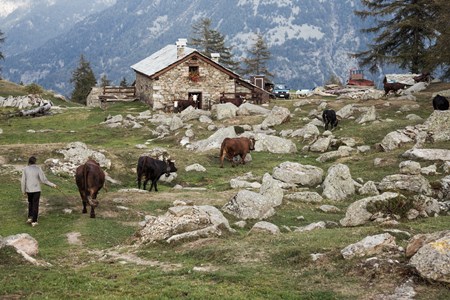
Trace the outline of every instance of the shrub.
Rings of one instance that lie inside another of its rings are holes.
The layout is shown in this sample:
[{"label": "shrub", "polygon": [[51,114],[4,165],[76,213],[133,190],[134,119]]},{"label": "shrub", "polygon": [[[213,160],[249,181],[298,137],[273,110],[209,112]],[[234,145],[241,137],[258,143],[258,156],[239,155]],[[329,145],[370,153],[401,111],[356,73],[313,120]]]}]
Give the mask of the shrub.
[{"label": "shrub", "polygon": [[35,83],[31,83],[25,87],[25,91],[29,94],[41,94],[45,91],[44,90],[42,87]]}]

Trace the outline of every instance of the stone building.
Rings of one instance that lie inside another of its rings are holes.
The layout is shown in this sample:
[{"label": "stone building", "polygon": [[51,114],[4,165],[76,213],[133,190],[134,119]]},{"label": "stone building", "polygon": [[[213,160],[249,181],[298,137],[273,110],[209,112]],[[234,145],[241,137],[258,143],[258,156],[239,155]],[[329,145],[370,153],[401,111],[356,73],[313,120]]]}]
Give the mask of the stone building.
[{"label": "stone building", "polygon": [[259,103],[268,101],[270,93],[249,82],[244,80],[237,74],[218,63],[219,55],[214,53],[211,58],[204,55],[192,48],[186,46],[187,39],[180,39],[173,45],[168,45],[146,58],[131,66],[136,75],[135,85],[137,98],[149,104],[155,110],[161,110],[173,106],[174,101],[197,98],[199,108],[209,109],[212,104],[218,103],[221,96],[227,98],[234,98],[238,95],[244,96],[247,100]]}]

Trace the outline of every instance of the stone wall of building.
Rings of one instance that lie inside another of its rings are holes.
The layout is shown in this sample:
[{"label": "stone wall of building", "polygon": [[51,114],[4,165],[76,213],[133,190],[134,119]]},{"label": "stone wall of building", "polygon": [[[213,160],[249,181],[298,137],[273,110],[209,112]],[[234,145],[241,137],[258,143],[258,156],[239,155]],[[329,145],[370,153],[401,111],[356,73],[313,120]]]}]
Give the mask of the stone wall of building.
[{"label": "stone wall of building", "polygon": [[[177,66],[160,76],[158,80],[151,80],[147,77],[140,74],[136,74],[136,91],[141,100],[146,102],[156,110],[163,109],[167,106],[171,106],[175,100],[187,100],[189,93],[202,93],[202,104],[213,103],[218,103],[221,93],[229,93],[242,92],[250,92],[242,87],[237,88],[234,79],[230,79],[228,75],[202,60],[192,60],[192,59]],[[200,77],[196,83],[189,78],[189,66],[192,65],[198,66]]]}]

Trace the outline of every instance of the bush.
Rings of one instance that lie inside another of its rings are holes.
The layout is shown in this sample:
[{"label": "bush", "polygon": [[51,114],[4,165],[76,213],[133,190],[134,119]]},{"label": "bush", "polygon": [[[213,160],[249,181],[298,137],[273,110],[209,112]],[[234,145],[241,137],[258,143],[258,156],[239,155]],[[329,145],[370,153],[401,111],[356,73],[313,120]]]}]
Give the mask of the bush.
[{"label": "bush", "polygon": [[41,94],[45,91],[44,90],[42,87],[35,83],[31,83],[25,87],[25,91],[29,94]]},{"label": "bush", "polygon": [[382,201],[370,202],[367,206],[367,211],[373,214],[378,212],[382,212],[383,214],[392,215],[398,215],[402,218],[406,216],[407,212],[414,207],[414,201],[409,199],[404,196],[399,194],[399,196],[395,198],[386,201]]}]

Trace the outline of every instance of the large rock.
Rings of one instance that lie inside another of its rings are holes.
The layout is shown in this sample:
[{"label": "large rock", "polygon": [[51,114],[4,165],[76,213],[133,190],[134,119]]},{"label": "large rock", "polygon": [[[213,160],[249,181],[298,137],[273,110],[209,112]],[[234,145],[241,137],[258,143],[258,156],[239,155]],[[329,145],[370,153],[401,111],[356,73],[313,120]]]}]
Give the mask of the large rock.
[{"label": "large rock", "polygon": [[284,195],[283,189],[281,187],[281,183],[277,180],[273,178],[270,174],[266,173],[265,173],[263,177],[262,182],[260,189],[260,193],[264,196],[270,199],[271,203],[273,203],[274,206],[278,206],[282,204],[282,200]]},{"label": "large rock", "polygon": [[346,119],[350,117],[354,112],[356,109],[354,104],[348,104],[346,105],[336,112],[336,115],[340,117],[342,119]]},{"label": "large rock", "polygon": [[398,249],[395,241],[395,237],[388,233],[378,234],[380,235],[369,236],[358,242],[350,245],[341,250],[341,253],[344,259],[350,259],[356,257],[362,257],[381,253],[384,251],[389,250]]},{"label": "large rock", "polygon": [[256,223],[255,224],[251,229],[249,233],[249,234],[260,233],[267,233],[277,235],[275,234],[280,234],[280,230],[278,226],[274,224],[264,221],[260,221]]},{"label": "large rock", "polygon": [[290,111],[286,108],[282,107],[274,106],[271,111],[270,113],[262,123],[263,124],[260,125],[269,127],[282,124],[283,123],[288,122],[290,119]]},{"label": "large rock", "polygon": [[83,164],[90,158],[92,158],[98,162],[102,168],[111,169],[111,160],[106,158],[106,157],[103,153],[89,149],[85,143],[79,142],[73,142],[68,144],[67,144],[66,148],[56,151],[64,155],[64,159],[48,159],[45,161],[45,165],[48,166],[53,174],[65,174],[74,175],[75,171],[78,166]]},{"label": "large rock", "polygon": [[280,185],[280,182],[272,178],[267,172],[263,177],[259,193],[245,190],[239,191],[235,196],[231,198],[229,202],[222,207],[224,211],[242,219],[264,219],[272,216],[275,212],[274,207],[281,205],[284,193]]},{"label": "large rock", "polygon": [[316,161],[320,162],[324,162],[340,158],[349,156],[357,150],[353,148],[348,146],[341,146],[335,151],[331,151],[324,153],[317,158]]},{"label": "large rock", "polygon": [[39,253],[38,247],[38,243],[36,239],[35,239],[30,235],[26,233],[21,233],[23,234],[20,234],[9,236],[3,239],[3,242],[5,245],[12,246],[17,250],[25,253],[30,256],[35,256]]},{"label": "large rock", "polygon": [[323,201],[323,197],[319,194],[316,192],[305,191],[303,192],[296,192],[286,195],[285,198],[289,200],[294,201],[309,202],[318,203]]},{"label": "large rock", "polygon": [[293,137],[300,137],[305,141],[315,141],[320,134],[320,132],[317,126],[313,124],[309,123],[303,127],[299,129],[292,132],[290,136]]},{"label": "large rock", "polygon": [[374,213],[368,211],[368,206],[376,203],[377,202],[384,202],[401,197],[398,193],[386,192],[380,195],[368,197],[354,202],[348,207],[344,218],[340,220],[340,224],[346,227],[357,226],[362,225],[368,223],[371,219]]},{"label": "large rock", "polygon": [[321,137],[316,140],[313,144],[309,146],[309,151],[314,152],[323,152],[327,151],[329,147],[331,142],[332,136],[329,136],[325,137]]},{"label": "large rock", "polygon": [[237,113],[238,116],[257,115],[268,115],[270,112],[270,110],[259,105],[252,104],[247,102],[240,105],[236,113]]},{"label": "large rock", "polygon": [[448,231],[445,236],[434,241],[427,243],[418,250],[410,260],[409,265],[415,268],[420,275],[425,278],[442,282],[450,283],[450,234]]},{"label": "large rock", "polygon": [[234,126],[228,126],[230,127],[222,128],[213,133],[211,136],[204,140],[197,141],[187,145],[187,148],[193,150],[201,152],[208,151],[214,149],[220,149],[222,143],[224,139],[228,137],[231,138],[237,137],[237,135]]},{"label": "large rock", "polygon": [[323,190],[322,196],[325,198],[336,201],[345,200],[349,196],[355,194],[355,186],[349,170],[348,166],[341,164],[337,164],[330,167],[328,170],[327,176],[322,184]]},{"label": "large rock", "polygon": [[404,144],[414,142],[414,140],[402,132],[400,131],[395,131],[388,133],[383,139],[380,146],[382,147],[384,151],[391,151],[400,147]]},{"label": "large rock", "polygon": [[223,103],[225,104],[220,104],[216,105],[216,116],[217,120],[220,120],[232,118],[236,117],[236,115],[238,108],[237,106],[231,103]]},{"label": "large rock", "polygon": [[297,152],[296,144],[290,140],[275,136],[263,134],[264,133],[259,133],[254,136],[257,141],[255,145],[255,151],[259,152],[263,151],[267,151],[271,153],[277,153],[279,154],[284,153],[293,153]]},{"label": "large rock", "polygon": [[396,174],[392,174],[394,175],[389,175],[383,178],[378,185],[378,189],[381,191],[396,191],[401,190],[413,193],[419,193],[425,195],[432,195],[432,190],[430,184],[426,178],[420,174],[416,175]]},{"label": "large rock", "polygon": [[356,121],[359,124],[367,123],[368,122],[372,122],[378,119],[376,118],[378,117],[376,111],[375,106],[371,106],[371,107],[367,109],[367,111],[362,114]]},{"label": "large rock", "polygon": [[185,109],[179,114],[182,121],[184,122],[192,120],[197,120],[203,115],[210,117],[211,115],[211,111],[204,110],[200,109],[195,109],[194,107],[190,106]]},{"label": "large rock", "polygon": [[168,212],[161,216],[148,218],[144,226],[139,232],[139,242],[146,243],[165,241],[169,243],[174,242],[203,238],[220,236],[225,232],[235,232],[229,225],[228,221],[216,207],[207,206],[177,206],[169,208]]},{"label": "large rock", "polygon": [[263,195],[259,193],[251,191],[245,190],[241,190],[226,203],[222,208],[223,211],[243,220],[250,219],[265,219],[270,217],[275,214],[274,205],[270,199]]},{"label": "large rock", "polygon": [[426,120],[424,124],[428,129],[429,131],[433,132],[433,139],[436,141],[450,141],[450,126],[447,124],[450,124],[450,110],[442,111],[438,110],[434,110],[430,117]]},{"label": "large rock", "polygon": [[296,184],[303,186],[309,186],[314,187],[321,183],[323,178],[324,171],[320,168],[310,165],[303,165],[298,163],[292,162],[284,162],[277,166],[273,168],[273,177],[284,182]]},{"label": "large rock", "polygon": [[412,237],[408,242],[405,252],[406,257],[412,257],[420,248],[429,243],[434,242],[437,240],[450,235],[450,230],[444,230],[446,231],[441,231],[428,234],[418,234]]},{"label": "large rock", "polygon": [[448,149],[424,149],[414,148],[409,150],[408,150],[401,155],[404,157],[413,160],[421,160],[434,161],[439,160],[446,161],[450,161],[450,150]]}]

